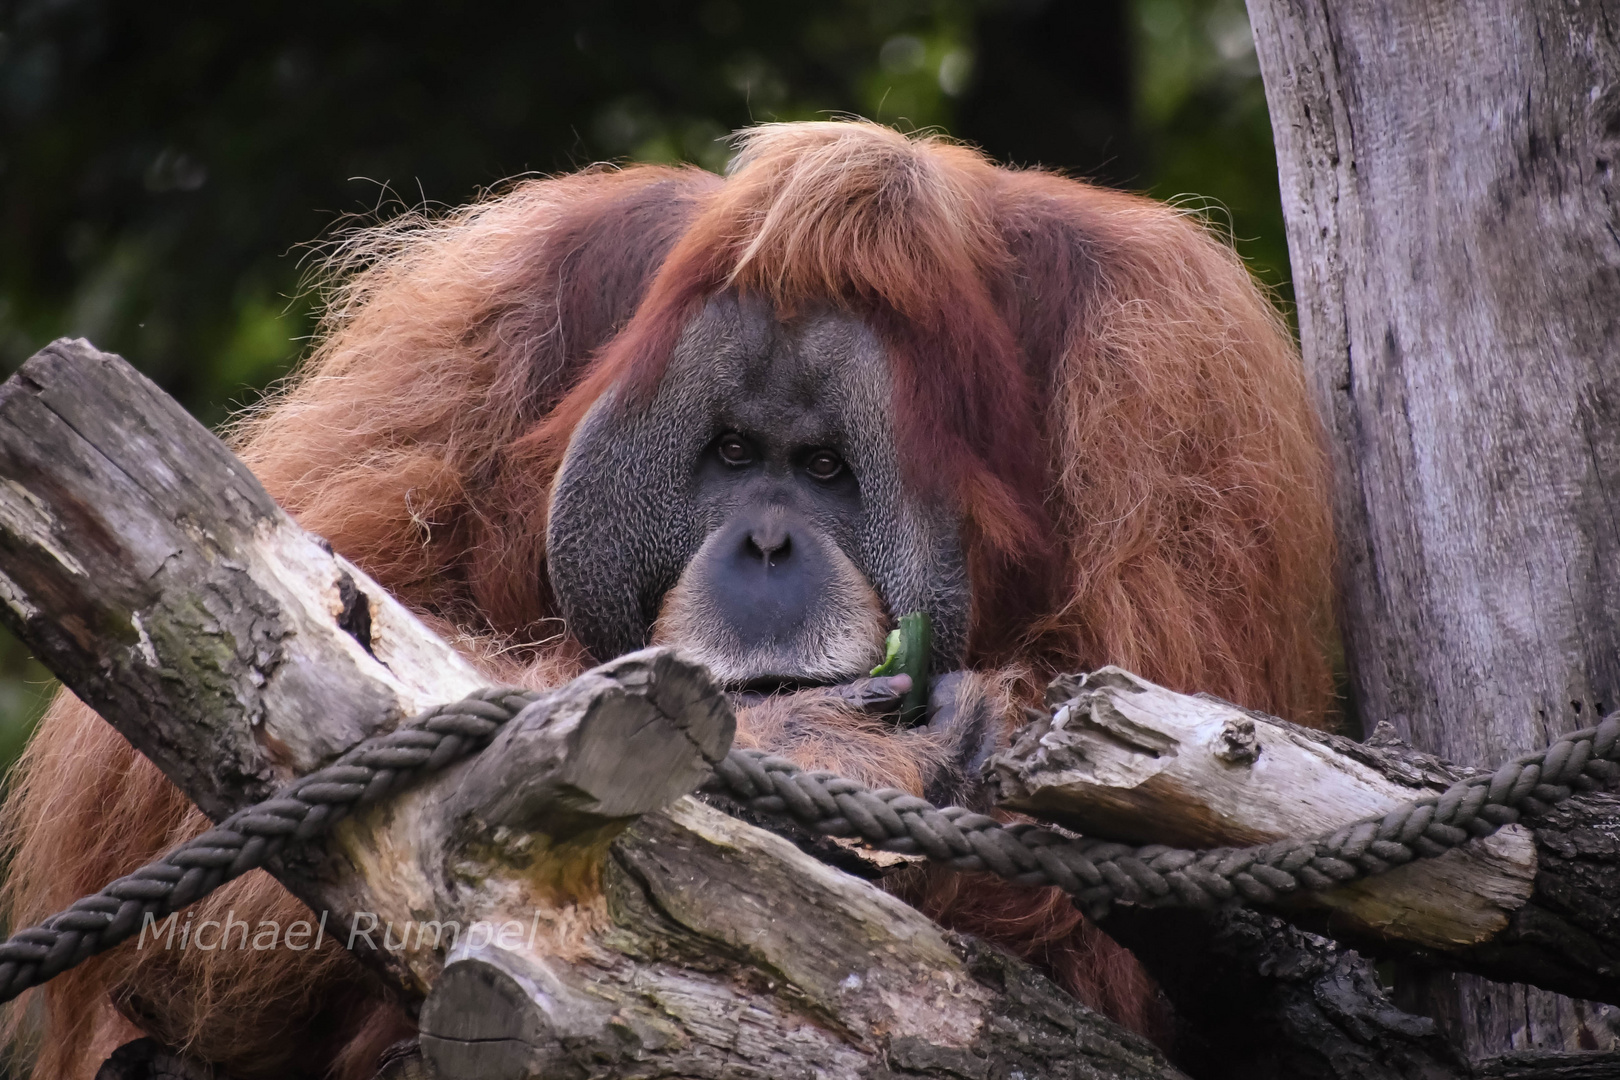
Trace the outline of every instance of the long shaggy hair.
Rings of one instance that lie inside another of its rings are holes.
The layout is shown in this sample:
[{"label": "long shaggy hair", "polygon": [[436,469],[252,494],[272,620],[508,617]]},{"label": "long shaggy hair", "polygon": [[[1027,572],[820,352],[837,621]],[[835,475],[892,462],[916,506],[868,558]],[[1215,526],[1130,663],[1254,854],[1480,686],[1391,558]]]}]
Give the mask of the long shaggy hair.
[{"label": "long shaggy hair", "polygon": [[[554,685],[588,661],[557,620],[546,578],[546,496],[573,428],[609,385],[651,393],[684,322],[718,289],[761,295],[784,315],[829,301],[865,318],[889,350],[898,435],[909,482],[959,509],[974,592],[970,660],[1012,701],[1055,672],[1117,663],[1179,690],[1206,692],[1310,724],[1324,715],[1329,695],[1323,648],[1330,554],[1324,456],[1288,331],[1232,250],[1194,217],[1150,201],[1042,172],[999,169],[972,149],[863,122],[769,125],[746,132],[729,175],[643,165],[523,182],[501,196],[437,220],[411,217],[351,237],[339,250],[319,342],[297,378],[232,432],[236,448],[283,506],[436,625],[501,679]],[[44,1027],[36,1076],[86,1078],[135,1021],[246,1080],[296,1070],[368,1076],[378,1050],[407,1029],[345,953],[168,953],[123,947],[46,986],[27,1012]],[[63,695],[30,748],[7,812],[14,859],[4,898],[12,926],[29,924],[207,826],[201,814],[94,714]],[[1051,893],[938,878],[906,885],[907,896],[947,925],[984,933],[1047,967],[1081,997],[1139,1028],[1150,1025],[1149,986],[1134,963]],[[821,707],[838,736],[784,748],[916,788],[926,754]],[[286,922],[308,914],[269,878],[254,873],[205,900],[210,910]],[[781,717],[763,710],[739,738],[771,742]]]}]

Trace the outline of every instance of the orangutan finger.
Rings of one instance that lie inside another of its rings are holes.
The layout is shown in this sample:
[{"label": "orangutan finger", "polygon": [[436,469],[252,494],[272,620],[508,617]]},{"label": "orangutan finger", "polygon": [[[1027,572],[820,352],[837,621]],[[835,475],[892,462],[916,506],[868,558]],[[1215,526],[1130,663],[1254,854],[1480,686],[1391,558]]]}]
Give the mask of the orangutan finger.
[{"label": "orangutan finger", "polygon": [[852,707],[864,711],[876,713],[888,712],[899,708],[912,686],[911,676],[904,674],[862,678],[828,688],[830,692]]}]

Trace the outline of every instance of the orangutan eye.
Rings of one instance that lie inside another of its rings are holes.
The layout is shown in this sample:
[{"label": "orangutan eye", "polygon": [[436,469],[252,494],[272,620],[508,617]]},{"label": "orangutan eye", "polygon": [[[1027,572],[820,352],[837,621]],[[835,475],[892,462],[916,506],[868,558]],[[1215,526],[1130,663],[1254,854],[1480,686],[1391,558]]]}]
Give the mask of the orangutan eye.
[{"label": "orangutan eye", "polygon": [[753,449],[749,443],[736,433],[729,433],[722,436],[717,445],[717,452],[722,461],[733,466],[741,466],[751,463],[754,459]]},{"label": "orangutan eye", "polygon": [[826,449],[814,451],[807,461],[805,467],[809,475],[816,480],[825,481],[835,478],[843,471],[844,463],[836,453]]}]

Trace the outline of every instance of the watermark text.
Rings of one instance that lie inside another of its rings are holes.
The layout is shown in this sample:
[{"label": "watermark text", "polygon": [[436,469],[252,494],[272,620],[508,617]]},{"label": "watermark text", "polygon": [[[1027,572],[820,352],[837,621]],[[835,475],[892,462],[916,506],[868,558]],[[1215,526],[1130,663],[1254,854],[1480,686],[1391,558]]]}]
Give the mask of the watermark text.
[{"label": "watermark text", "polygon": [[493,945],[504,949],[533,948],[540,925],[540,915],[537,910],[527,925],[515,919],[502,922],[476,921],[465,926],[457,920],[386,920],[371,912],[355,912],[348,916],[346,928],[334,923],[325,910],[315,919],[290,921],[284,926],[276,920],[260,920],[254,923],[239,919],[231,909],[222,920],[177,912],[160,921],[150,912],[143,919],[136,949],[268,951],[280,948],[295,951],[318,950],[327,939],[340,942],[351,950],[387,951],[394,953],[419,950],[447,952],[463,944],[472,950]]}]

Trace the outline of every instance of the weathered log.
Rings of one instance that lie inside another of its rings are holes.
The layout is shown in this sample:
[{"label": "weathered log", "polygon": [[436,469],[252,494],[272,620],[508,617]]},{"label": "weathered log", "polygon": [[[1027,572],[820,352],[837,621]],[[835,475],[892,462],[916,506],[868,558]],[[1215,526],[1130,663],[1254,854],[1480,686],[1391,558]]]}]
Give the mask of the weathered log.
[{"label": "weathered log", "polygon": [[[1324,834],[1412,799],[1438,793],[1471,772],[1414,751],[1389,737],[1363,743],[1300,727],[1208,697],[1177,694],[1114,667],[1053,685],[1053,717],[1030,725],[1009,751],[991,760],[991,774],[1001,804],[1088,832],[1142,842],[1199,847],[1258,844],[1290,836]],[[1404,956],[1603,1001],[1620,1002],[1620,923],[1603,897],[1620,895],[1620,800],[1588,793],[1523,826],[1510,826],[1438,858],[1419,861],[1330,891],[1301,894],[1290,902],[1289,919],[1370,952]]]},{"label": "weathered log", "polygon": [[[1620,154],[1620,23],[1607,0],[1470,0],[1464,3],[1404,4],[1370,0],[1248,0],[1275,135],[1304,360],[1334,455],[1344,638],[1353,698],[1368,726],[1387,720],[1416,747],[1460,762],[1486,761],[1523,753],[1620,705],[1620,517],[1614,512],[1620,483],[1620,250],[1616,218]],[[1596,1011],[1535,992],[1465,982],[1435,1008],[1476,1058],[1512,1048],[1616,1047],[1616,1017],[1589,1024]]]},{"label": "weathered log", "polygon": [[218,1080],[213,1070],[182,1057],[150,1038],[143,1038],[126,1043],[108,1057],[96,1074],[95,1080]]},{"label": "weathered log", "polygon": [[1135,952],[1157,979],[1176,1009],[1180,1036],[1175,1055],[1198,1080],[1473,1080],[1466,1063],[1441,1035],[1434,1020],[1400,1009],[1370,960],[1325,938],[1291,925],[1276,915],[1248,910],[1196,910],[1147,911],[1122,907],[1105,922],[1109,933]]},{"label": "weathered log", "polygon": [[[1028,1076],[1166,1079],[1179,1075],[1150,1044],[1081,1006],[1025,966],[949,933],[869,884],[822,865],[784,841],[686,798],[655,811],[697,780],[730,739],[730,711],[702,672],[658,650],[628,656],[545,695],[505,729],[490,750],[343,822],[325,842],[281,859],[274,872],[356,948],[371,931],[371,956],[405,1002],[422,1002],[423,1049],[442,1079],[569,1068],[601,1076]],[[425,706],[460,697],[482,683],[474,670],[367,577],[287,519],[231,453],[132,368],[83,342],[54,343],[0,390],[0,614],[49,666],[217,820]]]}]

